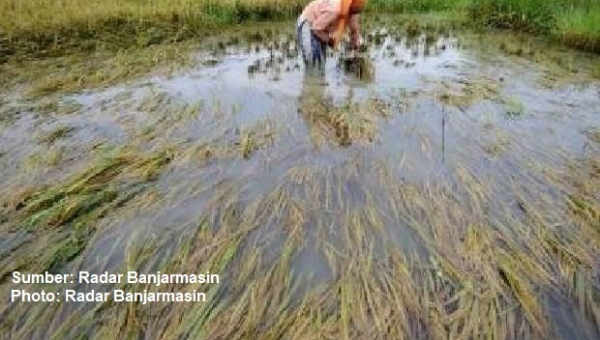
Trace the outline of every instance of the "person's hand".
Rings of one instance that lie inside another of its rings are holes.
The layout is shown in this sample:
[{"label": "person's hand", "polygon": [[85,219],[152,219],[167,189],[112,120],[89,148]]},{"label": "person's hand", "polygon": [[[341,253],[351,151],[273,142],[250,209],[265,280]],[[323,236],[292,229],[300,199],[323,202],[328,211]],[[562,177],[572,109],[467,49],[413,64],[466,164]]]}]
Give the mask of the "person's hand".
[{"label": "person's hand", "polygon": [[351,50],[355,51],[359,51],[362,45],[363,45],[363,41],[362,36],[359,35],[352,39],[351,40]]},{"label": "person's hand", "polygon": [[326,43],[330,48],[334,48],[335,44],[335,39],[333,37],[329,37]]}]

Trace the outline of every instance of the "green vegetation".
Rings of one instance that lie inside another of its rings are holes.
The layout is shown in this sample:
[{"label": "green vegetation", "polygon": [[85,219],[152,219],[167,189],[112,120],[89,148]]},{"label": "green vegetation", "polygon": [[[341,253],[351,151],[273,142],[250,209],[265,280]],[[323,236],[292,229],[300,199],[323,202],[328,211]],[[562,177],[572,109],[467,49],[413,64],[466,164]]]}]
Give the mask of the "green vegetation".
[{"label": "green vegetation", "polygon": [[581,49],[600,52],[600,3],[595,6],[588,9],[570,9],[560,15],[557,20],[557,26],[553,28],[552,33],[564,42],[570,45],[577,47]]},{"label": "green vegetation", "polygon": [[253,20],[290,18],[301,10],[303,1],[265,0],[170,0],[166,1],[154,0],[149,1],[129,0],[68,0],[64,1],[46,0],[21,1],[17,0],[0,0],[0,57],[19,52],[32,52],[43,55],[61,54],[62,50],[92,50],[135,46],[142,47],[163,42],[172,42],[190,38],[200,39],[213,30],[244,21]]},{"label": "green vegetation", "polygon": [[600,2],[593,0],[474,0],[469,7],[471,17],[481,23],[488,26],[521,30],[537,33],[549,34],[567,44],[584,50],[600,52]]},{"label": "green vegetation", "polygon": [[[29,1],[9,0],[0,0],[0,61],[14,54],[31,53],[38,55],[58,55],[77,50],[117,49],[134,46],[143,47],[158,43],[179,41],[192,38],[199,40],[214,30],[228,28],[243,22],[267,20],[290,19],[298,15],[306,1],[302,0],[186,0],[149,1],[129,0],[33,0]],[[579,48],[592,51],[600,51],[600,4],[593,0],[526,0],[463,0],[459,1],[437,0],[372,0],[368,8],[372,13],[385,12],[408,13],[423,12],[470,13],[475,22],[488,26],[517,29],[550,34],[566,43]]]},{"label": "green vegetation", "polygon": [[370,0],[369,4],[370,10],[375,12],[380,11],[386,11],[406,13],[427,12],[437,12],[448,11],[463,10],[469,5],[472,0],[458,0],[454,1],[444,0],[406,0],[402,1],[398,0]]}]

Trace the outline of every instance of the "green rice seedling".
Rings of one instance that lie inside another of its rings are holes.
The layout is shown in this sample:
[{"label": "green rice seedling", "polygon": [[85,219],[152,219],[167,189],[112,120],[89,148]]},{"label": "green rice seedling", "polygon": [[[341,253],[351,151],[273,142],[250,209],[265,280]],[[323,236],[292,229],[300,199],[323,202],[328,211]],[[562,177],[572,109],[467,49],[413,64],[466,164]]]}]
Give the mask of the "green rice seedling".
[{"label": "green rice seedling", "polygon": [[600,79],[600,63],[598,63],[593,67],[592,72],[592,76],[598,79]]},{"label": "green rice seedling", "polygon": [[506,106],[506,114],[512,117],[519,116],[523,114],[525,110],[525,107],[522,102],[515,98],[511,97],[501,100],[503,101],[505,106]]}]

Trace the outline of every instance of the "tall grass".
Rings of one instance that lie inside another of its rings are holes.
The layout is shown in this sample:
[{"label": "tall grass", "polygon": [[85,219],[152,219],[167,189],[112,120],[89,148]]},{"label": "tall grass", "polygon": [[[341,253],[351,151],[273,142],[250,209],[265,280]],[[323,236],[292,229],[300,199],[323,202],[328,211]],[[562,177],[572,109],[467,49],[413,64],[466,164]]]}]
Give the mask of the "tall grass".
[{"label": "tall grass", "polygon": [[[304,0],[90,0],[0,0],[0,57],[20,52],[32,52],[45,54],[67,50],[90,50],[108,46],[117,47],[146,45],[169,41],[203,37],[210,31],[249,21],[289,19],[295,17],[309,1]],[[461,0],[457,1],[441,0],[371,0],[367,9],[377,13],[403,12],[456,11],[464,12],[468,9],[475,21],[497,27],[519,29],[541,33],[551,33],[567,43],[583,49],[599,51],[600,5],[596,0],[525,0]]]},{"label": "tall grass", "polygon": [[33,52],[45,54],[63,50],[90,50],[102,47],[114,47],[141,46],[164,42],[203,37],[212,30],[250,20],[269,20],[289,18],[299,13],[306,0],[171,0],[162,1],[156,0],[143,1],[137,0],[60,0],[34,0],[30,1],[8,0],[0,0],[0,55],[21,52]]},{"label": "tall grass", "polygon": [[409,13],[414,12],[443,11],[445,11],[460,9],[465,8],[473,0],[458,0],[454,1],[444,0],[407,0],[403,1],[395,0],[372,0],[368,3],[371,10],[378,11],[384,10],[388,11]]},{"label": "tall grass", "polygon": [[553,29],[553,33],[566,43],[584,50],[590,50],[600,52],[600,4],[587,10],[585,9],[573,8],[558,15],[556,27]]},{"label": "tall grass", "polygon": [[487,26],[510,29],[514,29],[543,34],[549,34],[567,44],[585,50],[600,52],[600,2],[595,0],[483,0],[479,1],[473,1],[469,8],[472,19]]}]

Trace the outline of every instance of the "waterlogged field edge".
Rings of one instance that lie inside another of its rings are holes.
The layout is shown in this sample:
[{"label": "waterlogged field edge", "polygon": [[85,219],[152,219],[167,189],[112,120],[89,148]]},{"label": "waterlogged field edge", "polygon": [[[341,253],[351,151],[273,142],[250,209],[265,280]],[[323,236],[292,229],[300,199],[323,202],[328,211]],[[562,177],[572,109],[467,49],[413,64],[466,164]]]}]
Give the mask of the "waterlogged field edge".
[{"label": "waterlogged field edge", "polygon": [[[160,43],[183,41],[191,38],[198,40],[219,30],[250,21],[293,19],[307,2],[303,0],[188,0],[150,1],[118,0],[100,1],[66,0],[34,0],[30,1],[0,0],[0,61],[14,55],[31,54],[42,56],[63,55],[75,51],[89,51],[101,49],[116,49],[147,46]],[[554,0],[550,1],[534,0],[521,1],[509,0],[494,1],[484,0],[464,0],[458,1],[436,0],[371,0],[368,9],[368,15],[377,15],[381,13],[424,13],[434,11],[457,18],[470,25],[507,28],[528,31],[551,36],[569,45],[588,51],[600,52],[600,20],[596,20],[600,14],[600,4],[593,0]]]}]

